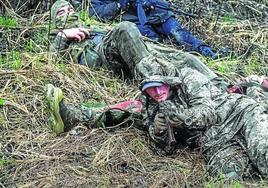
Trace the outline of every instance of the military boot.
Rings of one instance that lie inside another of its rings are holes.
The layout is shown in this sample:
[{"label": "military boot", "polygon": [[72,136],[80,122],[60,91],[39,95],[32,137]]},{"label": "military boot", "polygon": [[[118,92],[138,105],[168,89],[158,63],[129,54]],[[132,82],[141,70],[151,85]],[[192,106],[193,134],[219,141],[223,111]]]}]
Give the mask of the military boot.
[{"label": "military boot", "polygon": [[59,105],[63,98],[63,93],[61,89],[53,86],[52,84],[48,84],[46,87],[46,97],[48,105],[49,115],[48,123],[51,128],[57,135],[63,132],[64,132],[64,125],[63,121],[59,112]]},{"label": "military boot", "polygon": [[47,98],[50,116],[49,119],[49,124],[51,128],[57,135],[59,134],[70,130],[78,124],[81,124],[89,126],[93,126],[95,120],[101,112],[93,109],[94,108],[89,108],[82,105],[65,104],[63,100],[63,93],[61,89],[53,86],[54,85],[48,84],[47,87]]},{"label": "military boot", "polygon": [[213,59],[217,59],[217,54],[213,52],[212,48],[211,48],[200,40],[198,39],[194,36],[188,31],[184,29],[182,30],[172,29],[171,31],[171,35],[175,38],[176,42],[180,45],[185,45],[191,48],[189,49],[195,51],[196,51],[207,57],[209,57]]}]

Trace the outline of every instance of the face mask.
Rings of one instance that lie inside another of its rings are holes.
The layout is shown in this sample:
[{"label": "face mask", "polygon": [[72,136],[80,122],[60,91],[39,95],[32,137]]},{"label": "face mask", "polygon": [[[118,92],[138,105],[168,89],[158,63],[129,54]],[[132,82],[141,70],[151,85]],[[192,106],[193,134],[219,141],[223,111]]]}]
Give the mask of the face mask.
[{"label": "face mask", "polygon": [[170,94],[170,86],[166,84],[162,84],[164,85],[154,87],[150,87],[146,89],[145,90],[146,93],[152,98],[156,101],[159,102],[165,101],[169,96]]},{"label": "face mask", "polygon": [[69,13],[71,14],[67,14],[63,16],[59,17],[56,18],[56,28],[59,29],[64,29],[80,27],[82,25],[80,19],[79,20],[79,15],[76,13]]}]

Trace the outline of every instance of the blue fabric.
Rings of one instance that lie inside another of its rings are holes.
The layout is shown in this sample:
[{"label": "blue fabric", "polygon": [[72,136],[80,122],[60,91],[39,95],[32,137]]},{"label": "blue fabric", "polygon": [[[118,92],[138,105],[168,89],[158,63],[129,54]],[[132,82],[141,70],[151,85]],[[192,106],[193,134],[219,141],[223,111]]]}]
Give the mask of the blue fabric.
[{"label": "blue fabric", "polygon": [[142,35],[152,39],[153,40],[157,41],[159,39],[159,35],[156,33],[154,28],[150,25],[146,24],[147,25],[142,25],[138,23],[139,24],[136,24],[138,28]]},{"label": "blue fabric", "polygon": [[110,20],[115,18],[118,14],[120,10],[118,6],[116,1],[112,0],[92,0],[91,3],[92,7],[89,8],[89,15],[93,16],[97,16],[99,18],[106,20]]},{"label": "blue fabric", "polygon": [[144,25],[148,22],[147,19],[145,11],[145,8],[143,6],[143,0],[136,0],[137,15],[139,20],[139,23],[142,25]]},{"label": "blue fabric", "polygon": [[97,45],[101,43],[103,39],[103,35],[95,35],[92,40],[93,41],[95,45]]},{"label": "blue fabric", "polygon": [[158,87],[163,85],[163,83],[154,81],[150,82],[148,82],[143,85],[142,90],[143,91],[147,89],[147,88],[154,87]]},{"label": "blue fabric", "polygon": [[[119,15],[120,11],[119,7],[117,5],[118,1],[112,0],[91,0],[91,7],[89,7],[89,15],[91,16],[95,16],[107,21],[114,19],[117,15]],[[163,22],[170,17],[174,15],[171,11],[163,10],[164,9],[155,8],[155,9],[148,12],[146,12],[147,19],[150,24],[158,24]],[[137,9],[134,2],[134,4],[133,4],[132,2],[132,6],[130,6],[127,12],[126,12],[122,15],[122,19],[125,21],[129,21],[131,22],[138,23],[139,21],[137,14]]]},{"label": "blue fabric", "polygon": [[120,9],[121,8],[124,10],[126,10],[128,6],[129,2],[129,0],[119,0],[120,5]]},{"label": "blue fabric", "polygon": [[[191,47],[195,50],[199,48],[197,47],[204,45],[204,43],[191,34],[188,30],[182,27],[177,20],[173,17],[171,17],[162,24],[160,28],[158,28],[158,31],[165,35],[172,37],[174,37],[177,41],[178,43],[182,44],[186,44],[191,45]],[[173,36],[177,34],[179,36],[177,37]]]},{"label": "blue fabric", "polygon": [[[140,23],[139,19],[137,15],[137,6],[134,2],[129,8],[122,16],[122,20],[136,23],[136,24],[142,35],[146,36],[154,40],[158,40],[160,35],[168,37],[174,38],[179,45],[187,45],[189,50],[198,52],[205,56],[213,58],[214,60],[217,56],[213,51],[213,49],[197,38],[193,35],[186,29],[182,27],[180,23],[176,20],[173,12],[172,11],[159,8],[156,7],[155,9],[149,11],[145,11],[147,19],[145,23]],[[97,14],[101,19],[108,20],[114,19],[118,15],[120,11],[116,4],[117,1],[111,0],[91,0],[92,6],[89,10],[89,14],[92,16]],[[141,0],[139,1],[145,1]]]},{"label": "blue fabric", "polygon": [[173,17],[171,17],[168,19],[159,27],[157,29],[158,32],[167,36],[175,38],[178,44],[186,45],[190,46],[190,50],[199,52],[200,53],[205,56],[207,56],[213,58],[213,59],[216,58],[216,54],[213,52],[212,48],[207,45],[203,42],[190,33],[191,32],[184,28],[180,25],[180,23]]}]

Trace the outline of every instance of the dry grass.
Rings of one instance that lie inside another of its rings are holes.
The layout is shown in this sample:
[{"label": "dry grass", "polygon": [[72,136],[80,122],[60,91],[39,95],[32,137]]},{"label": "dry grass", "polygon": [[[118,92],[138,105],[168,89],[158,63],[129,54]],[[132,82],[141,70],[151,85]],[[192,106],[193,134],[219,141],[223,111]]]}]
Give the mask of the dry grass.
[{"label": "dry grass", "polygon": [[[44,85],[49,82],[64,89],[66,100],[73,103],[101,100],[113,103],[131,97],[135,90],[121,81],[108,77],[106,72],[96,72],[77,65],[70,65],[65,68],[66,74],[59,70],[54,64],[42,65],[39,69],[32,65],[17,71],[11,70],[5,71],[1,70],[1,93],[0,98],[6,99],[6,104],[1,109],[1,136],[0,147],[2,160],[1,169],[1,181],[3,186],[10,187],[39,187],[46,186],[57,187],[93,186],[102,187],[121,186],[142,187],[151,185],[152,187],[164,185],[181,185],[185,183],[198,186],[204,179],[196,179],[196,176],[203,177],[205,171],[199,154],[189,153],[183,150],[169,158],[156,155],[149,149],[148,138],[146,134],[132,127],[110,131],[104,130],[90,130],[80,126],[77,134],[67,133],[58,137],[50,131],[47,125],[48,116],[46,110],[46,104],[44,98]],[[102,87],[104,82],[107,87]]]},{"label": "dry grass", "polygon": [[[134,97],[137,93],[137,87],[112,77],[110,73],[104,70],[94,71],[82,66],[73,64],[63,65],[50,59],[46,53],[47,47],[46,33],[42,37],[36,37],[35,33],[41,31],[47,32],[47,28],[39,26],[48,19],[42,15],[35,15],[28,18],[21,18],[14,13],[8,13],[14,16],[21,27],[11,28],[2,25],[0,31],[2,41],[9,45],[1,45],[0,78],[0,99],[5,99],[6,103],[0,109],[0,186],[5,187],[211,187],[238,187],[237,184],[211,181],[206,172],[205,164],[199,151],[191,151],[187,149],[180,149],[176,154],[167,157],[155,154],[150,146],[150,142],[146,133],[136,129],[132,126],[119,129],[108,130],[98,129],[89,129],[79,126],[76,131],[63,134],[58,137],[49,129],[47,123],[48,115],[44,98],[44,87],[48,82],[63,89],[66,101],[70,103],[95,102],[102,102],[109,105]],[[240,20],[228,22],[222,16],[215,28],[214,26],[216,13],[213,5],[209,4],[199,13],[205,17],[186,23],[186,19],[182,19],[184,24],[216,48],[227,45],[235,50],[237,57],[231,60],[245,67],[254,61],[259,66],[251,68],[253,72],[260,74],[267,74],[267,49],[268,40],[267,21],[265,17],[256,19],[241,18]],[[243,182],[244,187],[256,187],[263,184]],[[183,6],[187,11],[189,5],[186,0]],[[213,67],[217,69],[216,64],[220,61],[212,61]],[[209,20],[209,13],[213,12],[214,17]],[[243,7],[237,13],[242,16]],[[225,73],[227,77],[233,74],[229,72]],[[12,51],[20,51],[16,56]],[[32,37],[32,45],[28,42]],[[224,58],[221,62],[228,61]],[[32,23],[30,27],[27,23]]]}]

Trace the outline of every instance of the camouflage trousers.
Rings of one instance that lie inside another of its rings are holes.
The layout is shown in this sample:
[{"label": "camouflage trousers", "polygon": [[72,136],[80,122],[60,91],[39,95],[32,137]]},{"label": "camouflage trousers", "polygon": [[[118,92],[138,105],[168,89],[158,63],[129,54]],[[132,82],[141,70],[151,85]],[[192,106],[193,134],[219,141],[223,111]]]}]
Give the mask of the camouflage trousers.
[{"label": "camouflage trousers", "polygon": [[259,173],[263,177],[266,179],[268,178],[268,115],[266,110],[264,106],[258,105],[252,110],[244,113],[243,117],[241,119],[243,126],[241,130],[229,141],[223,144],[214,146],[209,149],[205,152],[206,157],[208,160],[208,168],[210,173],[214,176],[223,175],[227,177],[236,179],[240,177],[247,177],[253,175],[255,169],[255,173]]},{"label": "camouflage trousers", "polygon": [[[207,76],[209,80],[213,80],[217,84],[227,87],[227,84],[205,65],[195,56],[157,43],[141,35],[138,29],[134,23],[124,21],[119,24],[104,37],[102,42],[96,47],[96,50],[100,56],[101,61],[107,68],[111,70],[117,75],[124,75],[124,78],[137,78],[139,74],[142,79],[147,76],[156,75],[175,76],[177,75],[171,75],[170,72],[174,73],[178,69],[185,67],[189,67],[198,71]],[[137,64],[144,64],[141,66],[137,66]]]},{"label": "camouflage trousers", "polygon": [[222,146],[216,146],[212,148],[206,152],[206,156],[208,160],[208,170],[210,175],[215,176],[223,176],[224,178],[237,179],[241,178],[242,177],[246,177],[251,176],[254,172],[248,156],[245,149],[244,148],[244,144],[243,144],[238,140],[240,139],[232,139],[232,140]]},{"label": "camouflage trousers", "polygon": [[141,38],[141,35],[134,23],[128,22],[122,22],[116,26],[104,37],[102,42],[96,47],[96,50],[100,56],[101,60],[107,68],[113,71],[117,75],[124,74],[125,78],[133,78],[134,74],[133,70],[136,64],[138,63],[144,58],[150,55],[145,44]]},{"label": "camouflage trousers", "polygon": [[62,119],[64,123],[64,131],[68,131],[70,130],[78,124],[86,126],[90,128],[102,128],[111,127],[115,126],[119,124],[125,125],[129,125],[131,123],[135,123],[135,125],[140,126],[141,115],[139,110],[133,109],[137,106],[132,106],[132,108],[124,109],[114,108],[116,107],[110,108],[105,107],[99,108],[91,108],[86,106],[82,104],[75,105],[73,104],[65,104],[64,101],[61,101],[60,106],[60,114]]}]

